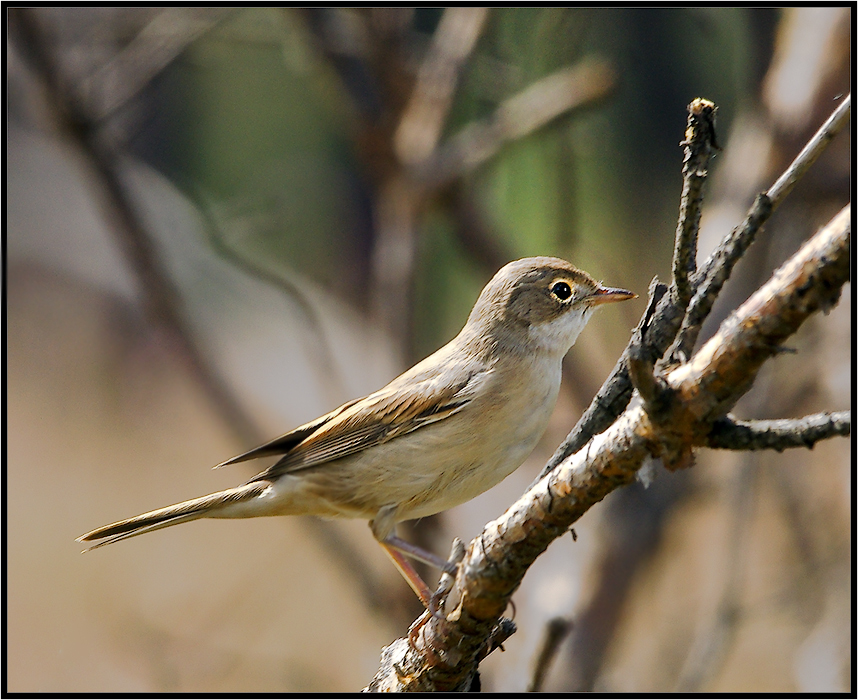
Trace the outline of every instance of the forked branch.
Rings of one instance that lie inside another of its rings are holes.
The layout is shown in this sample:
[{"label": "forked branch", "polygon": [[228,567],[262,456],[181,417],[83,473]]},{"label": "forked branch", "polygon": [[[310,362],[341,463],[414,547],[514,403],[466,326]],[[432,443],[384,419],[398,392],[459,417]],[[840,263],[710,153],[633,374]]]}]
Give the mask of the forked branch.
[{"label": "forked branch", "polygon": [[[649,354],[640,338],[658,329],[665,310],[684,318],[662,284],[651,286],[651,301],[625,357],[643,401],[625,409],[607,430],[588,439],[578,451],[555,456],[538,481],[498,519],[488,524],[469,546],[441,614],[423,618],[411,639],[400,639],[385,649],[382,665],[367,690],[428,691],[468,690],[509,602],[531,564],[553,540],[565,533],[587,510],[613,490],[632,481],[645,460],[654,455],[673,468],[691,465],[692,448],[708,446],[736,449],[782,449],[796,442],[807,445],[825,437],[848,434],[852,426],[848,413],[784,423],[738,423],[728,415],[734,404],[750,389],[763,362],[780,353],[783,344],[814,312],[828,309],[837,302],[843,285],[849,280],[850,206],[846,206],[719,327],[718,333],[687,362],[681,360],[663,375],[656,367],[657,355]],[[723,257],[715,252],[696,281],[704,280]],[[759,227],[759,217],[752,210],[750,227]]]}]

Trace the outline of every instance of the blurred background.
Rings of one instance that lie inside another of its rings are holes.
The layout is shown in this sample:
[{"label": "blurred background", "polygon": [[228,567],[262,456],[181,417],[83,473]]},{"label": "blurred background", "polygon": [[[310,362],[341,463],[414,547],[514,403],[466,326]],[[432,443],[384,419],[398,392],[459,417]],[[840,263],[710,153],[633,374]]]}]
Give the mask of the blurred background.
[{"label": "blurred background", "polygon": [[[680,192],[685,106],[698,95],[717,103],[720,152],[713,161],[700,242],[701,260],[742,218],[756,193],[767,188],[850,89],[852,9],[287,9],[131,8],[10,9],[6,58],[7,602],[7,689],[12,692],[297,692],[358,690],[370,682],[382,647],[403,634],[420,607],[361,521],[332,523],[303,518],[195,522],[80,556],[77,535],[107,522],[237,484],[266,465],[208,467],[378,387],[456,335],[483,284],[504,262],[527,255],[564,256],[606,283],[636,290],[640,299],[598,313],[567,358],[561,395],[550,428],[532,457],[505,482],[472,502],[407,528],[406,536],[445,555],[454,535],[468,541],[520,495],[574,423],[613,366],[642,311],[652,276],[667,280]],[[670,475],[657,465],[653,484],[624,488],[593,509],[532,568],[514,599],[517,633],[481,665],[483,690],[521,691],[528,687],[551,619],[572,620],[540,687],[548,691],[663,692],[815,692],[851,690],[852,531],[850,441],[835,438],[808,450],[756,454],[700,452],[694,469]],[[740,418],[777,418],[851,408],[851,291],[834,310],[810,320],[792,340],[796,351],[769,364],[735,412]],[[850,199],[851,130],[844,130],[772,219],[728,284],[710,322],[710,331]]]}]

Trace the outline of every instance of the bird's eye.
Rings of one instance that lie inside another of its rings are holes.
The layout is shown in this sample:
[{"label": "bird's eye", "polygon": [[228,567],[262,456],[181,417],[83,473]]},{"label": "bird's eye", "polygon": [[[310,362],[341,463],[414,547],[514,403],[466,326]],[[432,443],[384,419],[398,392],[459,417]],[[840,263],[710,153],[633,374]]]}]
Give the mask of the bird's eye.
[{"label": "bird's eye", "polygon": [[571,297],[572,293],[570,285],[567,282],[559,281],[552,284],[550,288],[551,294],[561,301],[566,301]]}]

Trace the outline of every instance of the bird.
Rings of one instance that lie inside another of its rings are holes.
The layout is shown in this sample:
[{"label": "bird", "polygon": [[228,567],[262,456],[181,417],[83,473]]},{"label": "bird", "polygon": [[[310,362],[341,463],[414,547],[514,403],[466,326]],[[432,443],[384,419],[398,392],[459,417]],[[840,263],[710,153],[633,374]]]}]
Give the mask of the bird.
[{"label": "bird", "polygon": [[348,402],[326,414],[268,442],[220,463],[216,468],[265,457],[279,457],[276,462],[239,486],[171,505],[91,530],[76,540],[93,544],[85,552],[145,533],[202,518],[246,518],[262,516],[305,515],[367,519],[372,533],[428,610],[433,596],[408,559],[415,559],[453,574],[452,563],[395,535],[397,523],[432,515],[470,500],[503,480],[523,463],[545,431],[559,391],[563,359],[598,306],[637,297],[629,290],[605,286],[564,259],[532,256],[508,263],[483,288],[461,331],[451,341],[374,393]]}]

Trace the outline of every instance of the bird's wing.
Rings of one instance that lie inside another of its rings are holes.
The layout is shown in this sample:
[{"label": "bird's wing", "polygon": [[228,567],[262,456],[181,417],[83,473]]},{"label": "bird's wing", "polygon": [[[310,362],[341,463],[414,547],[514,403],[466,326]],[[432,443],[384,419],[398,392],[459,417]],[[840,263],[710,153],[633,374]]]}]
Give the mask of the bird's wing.
[{"label": "bird's wing", "polygon": [[[344,457],[383,443],[432,423],[446,419],[466,407],[491,373],[490,368],[465,373],[458,381],[450,382],[436,376],[426,377],[422,381],[396,382],[364,398],[348,403],[323,417],[247,454],[262,450],[264,454],[272,454],[274,450],[284,446],[288,448],[282,459],[250,480],[268,480]],[[294,436],[302,436],[296,444]]]},{"label": "bird's wing", "polygon": [[342,405],[329,413],[318,418],[257,447],[227,460],[212,468],[216,469],[237,463],[259,458],[278,455],[285,455],[297,445],[327,423],[331,421],[338,415],[351,407],[362,399],[356,399]]}]

